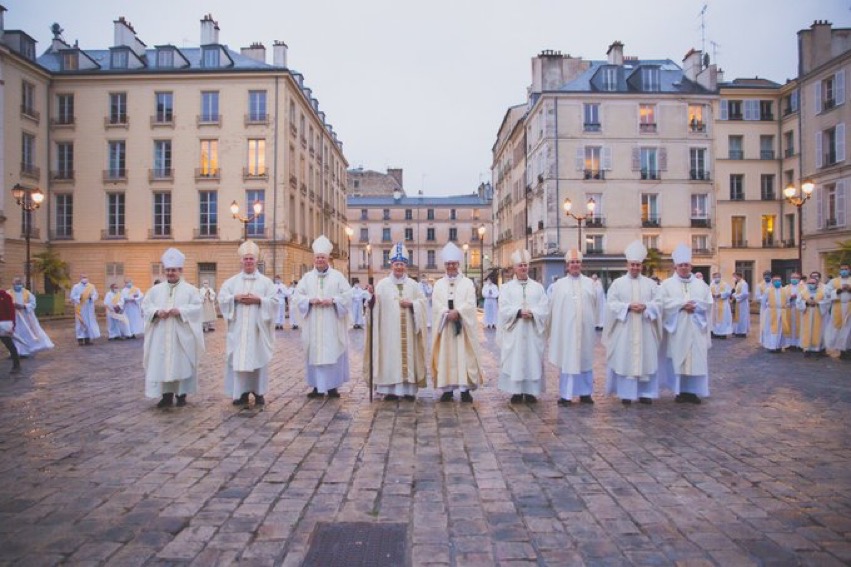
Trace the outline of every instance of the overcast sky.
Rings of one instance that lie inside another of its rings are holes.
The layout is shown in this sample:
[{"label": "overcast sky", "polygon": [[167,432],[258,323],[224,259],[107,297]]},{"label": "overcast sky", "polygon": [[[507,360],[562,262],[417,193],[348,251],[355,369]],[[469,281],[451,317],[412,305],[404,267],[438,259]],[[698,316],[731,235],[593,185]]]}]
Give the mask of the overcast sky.
[{"label": "overcast sky", "polygon": [[526,87],[530,84],[530,59],[545,48],[591,59],[605,59],[607,48],[615,39],[625,43],[625,54],[654,59],[669,58],[678,63],[691,47],[701,49],[701,8],[706,4],[706,49],[724,70],[726,79],[760,76],[782,83],[797,74],[797,31],[810,26],[815,19],[827,19],[837,27],[851,27],[851,0],[395,0],[0,0],[7,9],[6,29],[22,29],[37,39],[39,54],[50,45],[50,24],[60,22],[67,42],[78,40],[82,49],[102,49],[113,45],[113,20],[124,15],[147,46],[169,43],[190,47],[200,45],[200,17],[209,12],[220,23],[220,41],[235,50],[257,41],[266,44],[269,63],[273,40],[284,40],[289,46],[289,67],[301,72],[342,141],[350,166],[383,171],[388,167],[403,167],[405,190],[411,195],[422,189],[430,195],[469,193],[490,176],[491,148],[507,107],[525,102]]}]

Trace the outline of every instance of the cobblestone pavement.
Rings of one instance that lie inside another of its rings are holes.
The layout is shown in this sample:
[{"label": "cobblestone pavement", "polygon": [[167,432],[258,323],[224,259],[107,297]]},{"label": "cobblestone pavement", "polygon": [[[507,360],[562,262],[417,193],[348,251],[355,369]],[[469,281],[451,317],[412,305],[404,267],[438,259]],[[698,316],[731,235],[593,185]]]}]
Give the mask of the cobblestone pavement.
[{"label": "cobblestone pavement", "polygon": [[24,373],[11,378],[0,372],[0,563],[9,565],[90,564],[138,565],[301,564],[316,521],[406,522],[413,565],[842,565],[851,561],[851,363],[830,359],[803,359],[800,353],[770,354],[759,349],[755,338],[715,341],[711,353],[713,395],[700,406],[675,404],[669,394],[651,406],[627,406],[603,395],[603,351],[598,347],[595,406],[556,407],[556,376],[551,370],[544,398],[536,406],[512,406],[496,387],[497,348],[493,332],[483,333],[488,384],[475,393],[475,404],[437,404],[428,390],[415,402],[368,402],[368,390],[359,378],[364,331],[351,331],[353,381],[344,386],[341,400],[307,400],[301,346],[294,331],[280,331],[265,412],[237,412],[222,392],[223,326],[208,336],[208,352],[202,363],[201,392],[184,408],[158,410],[143,396],[142,341],[108,342],[77,348],[69,320],[45,324],[58,349],[24,362]]}]

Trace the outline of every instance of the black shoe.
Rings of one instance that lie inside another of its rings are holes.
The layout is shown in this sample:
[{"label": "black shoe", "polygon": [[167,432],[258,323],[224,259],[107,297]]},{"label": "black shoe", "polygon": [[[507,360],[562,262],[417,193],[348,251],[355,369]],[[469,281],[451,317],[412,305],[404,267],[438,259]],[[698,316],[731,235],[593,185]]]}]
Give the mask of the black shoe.
[{"label": "black shoe", "polygon": [[526,393],[525,398],[526,403],[532,404],[536,404],[538,400],[537,400],[536,396],[528,394],[527,395]]},{"label": "black shoe", "polygon": [[564,407],[572,405],[572,400],[563,398],[560,398],[557,403],[558,406]]},{"label": "black shoe", "polygon": [[630,405],[632,404],[632,400],[628,399],[622,399],[621,402],[624,405]]},{"label": "black shoe", "polygon": [[416,400],[416,396],[414,395],[404,395],[403,397],[405,401],[412,402],[413,402]]},{"label": "black shoe", "polygon": [[83,346],[84,344],[84,340],[82,339],[77,339],[78,341],[78,346]]},{"label": "black shoe", "polygon": [[173,404],[174,393],[167,393],[162,395],[162,399],[158,403],[156,407],[161,409],[162,408],[171,407]]},{"label": "black shoe", "polygon": [[698,405],[702,403],[701,399],[695,394],[689,394],[689,397],[688,402],[694,404]]},{"label": "black shoe", "polygon": [[399,396],[394,394],[388,394],[383,397],[384,401],[397,401],[399,400]]},{"label": "black shoe", "polygon": [[84,341],[84,344],[88,346],[93,344],[90,339],[86,338]]},{"label": "black shoe", "polygon": [[299,329],[298,325],[294,325],[293,324],[292,329],[295,330]]},{"label": "black shoe", "polygon": [[264,406],[265,404],[265,398],[263,395],[259,395],[255,393],[254,396],[254,402],[255,406]]},{"label": "black shoe", "polygon": [[467,403],[471,403],[473,402],[473,398],[470,392],[468,391],[464,391],[462,392],[461,393],[461,402]]},{"label": "black shoe", "polygon": [[307,394],[307,397],[312,399],[316,398],[320,398],[324,397],[324,393],[319,393],[317,388],[314,388],[311,392]]},{"label": "black shoe", "polygon": [[452,391],[448,391],[443,393],[439,401],[442,402],[450,402],[454,401],[454,394]]},{"label": "black shoe", "polygon": [[178,395],[176,399],[177,399],[176,406],[179,407],[183,407],[187,405],[186,397],[186,393],[182,395]]},{"label": "black shoe", "polygon": [[237,406],[243,406],[248,404],[249,402],[249,394],[250,393],[246,392],[241,395],[239,399],[233,400],[232,405]]},{"label": "black shoe", "polygon": [[680,393],[682,394],[677,394],[675,397],[675,402],[678,403],[685,403],[689,401],[688,398],[688,394],[686,394]]},{"label": "black shoe", "polygon": [[519,404],[523,402],[523,394],[516,394],[511,396],[510,401],[511,404]]},{"label": "black shoe", "polygon": [[10,370],[10,374],[18,374],[22,371],[20,363],[18,363],[13,365],[12,369]]},{"label": "black shoe", "polygon": [[580,403],[585,404],[594,404],[594,402],[591,396],[592,395],[583,395],[585,396],[580,396]]},{"label": "black shoe", "polygon": [[639,403],[643,404],[650,405],[654,402],[653,401],[651,398],[647,397],[640,397],[639,399]]},{"label": "black shoe", "polygon": [[331,388],[333,389],[329,389],[328,393],[327,393],[329,398],[339,398],[341,397],[337,389],[335,388]]}]

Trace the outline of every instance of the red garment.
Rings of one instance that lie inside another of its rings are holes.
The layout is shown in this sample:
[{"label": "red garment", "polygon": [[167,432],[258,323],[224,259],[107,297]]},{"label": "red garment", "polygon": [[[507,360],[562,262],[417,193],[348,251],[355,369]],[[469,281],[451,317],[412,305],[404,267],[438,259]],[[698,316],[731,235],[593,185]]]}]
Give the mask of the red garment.
[{"label": "red garment", "polygon": [[11,321],[14,323],[16,319],[16,312],[13,299],[5,290],[0,289],[0,321]]}]

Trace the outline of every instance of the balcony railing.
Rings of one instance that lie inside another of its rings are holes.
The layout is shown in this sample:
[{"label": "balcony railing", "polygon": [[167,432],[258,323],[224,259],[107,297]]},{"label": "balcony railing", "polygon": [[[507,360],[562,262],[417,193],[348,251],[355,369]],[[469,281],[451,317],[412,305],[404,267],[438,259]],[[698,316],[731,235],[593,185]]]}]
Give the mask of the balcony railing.
[{"label": "balcony railing", "polygon": [[[40,228],[31,226],[29,228],[29,238],[34,239],[40,239]],[[27,230],[21,230],[21,238],[26,238],[27,234]]]},{"label": "balcony railing", "polygon": [[707,248],[692,248],[692,251],[693,255],[698,256],[706,256],[711,255],[711,250]]},{"label": "balcony railing", "polygon": [[661,226],[661,217],[656,215],[652,215],[648,216],[642,217],[642,227],[647,228],[657,228]]},{"label": "balcony railing", "polygon": [[692,169],[690,172],[690,180],[695,180],[710,181],[710,172],[707,170],[699,170]]},{"label": "balcony railing", "polygon": [[222,116],[219,114],[210,114],[206,115],[196,115],[196,122],[198,126],[204,126],[208,125],[221,126],[222,120]]},{"label": "balcony railing", "polygon": [[245,126],[254,125],[269,125],[269,114],[254,113],[244,114],[244,122]]},{"label": "balcony railing", "polygon": [[776,195],[773,190],[769,191],[763,190],[761,193],[761,200],[764,201],[772,201],[776,200]]},{"label": "balcony railing", "polygon": [[660,170],[651,170],[641,169],[641,180],[660,180]]},{"label": "balcony railing", "polygon": [[794,237],[789,239],[783,240],[782,245],[787,248],[793,248],[796,246]]},{"label": "balcony railing", "polygon": [[825,221],[825,228],[827,228],[831,229],[836,227],[837,225],[837,219],[835,218],[827,218]]},{"label": "balcony railing", "polygon": [[728,158],[732,160],[743,160],[744,158],[744,154],[743,150],[732,150],[732,148],[729,152]]},{"label": "balcony railing", "polygon": [[734,113],[730,113],[728,119],[731,120],[743,120],[743,114],[738,112]]},{"label": "balcony railing", "polygon": [[599,255],[604,254],[604,249],[601,247],[595,247],[589,246],[587,247],[586,248],[586,254],[589,255]]},{"label": "balcony railing", "polygon": [[197,228],[193,230],[193,239],[218,239],[219,237],[217,228],[217,224],[201,228]]},{"label": "balcony railing", "polygon": [[689,123],[689,128],[690,132],[697,133],[701,133],[706,132],[706,124],[701,121],[694,121],[694,120]]},{"label": "balcony railing", "polygon": [[268,179],[268,171],[264,168],[243,168],[243,180],[264,180]]},{"label": "balcony railing", "polygon": [[30,118],[38,122],[40,119],[40,113],[36,110],[30,106],[26,105],[21,105],[20,111],[23,116]]},{"label": "balcony railing", "polygon": [[297,177],[295,175],[291,174],[289,178],[289,182],[291,187],[296,190],[298,183]]},{"label": "balcony railing", "polygon": [[824,153],[823,167],[831,166],[837,163],[836,153],[832,151]]},{"label": "balcony railing", "polygon": [[118,115],[104,117],[104,128],[129,128],[129,117],[125,114],[120,114]]},{"label": "balcony railing", "polygon": [[774,239],[773,234],[769,236],[764,236],[762,239],[762,248],[773,248],[778,246],[779,241]]},{"label": "balcony railing", "polygon": [[172,239],[173,237],[170,226],[164,226],[151,229],[148,229],[148,239]]},{"label": "balcony railing", "polygon": [[57,171],[51,171],[51,179],[56,182],[65,182],[74,180],[74,170],[61,170]]},{"label": "balcony railing", "polygon": [[833,98],[827,98],[822,101],[822,110],[825,111],[829,110],[835,107],[836,105],[836,100]]},{"label": "balcony railing", "polygon": [[732,248],[747,248],[747,242],[746,240],[738,239],[733,239],[731,243]]},{"label": "balcony railing", "polygon": [[586,227],[591,228],[601,228],[605,226],[605,217],[601,216],[593,216],[595,217],[590,217],[586,219],[585,223]]},{"label": "balcony railing", "polygon": [[101,229],[101,240],[126,240],[127,238],[126,232],[124,226]]},{"label": "balcony railing", "polygon": [[50,121],[52,127],[57,128],[73,128],[75,125],[75,117],[71,116],[64,116],[62,117],[52,118]]},{"label": "balcony railing", "polygon": [[195,168],[195,177],[196,181],[205,180],[220,180],[221,176],[221,168]]},{"label": "balcony railing", "polygon": [[128,171],[124,168],[115,168],[113,169],[103,170],[103,182],[126,182],[128,177]]},{"label": "balcony railing", "polygon": [[774,117],[773,113],[762,113],[760,117],[761,122],[762,121],[773,121]]},{"label": "balcony railing", "polygon": [[154,169],[149,169],[148,176],[149,182],[162,181],[173,181],[174,177],[174,170],[170,168],[156,168]]},{"label": "balcony railing", "polygon": [[267,240],[271,238],[271,229],[267,227],[260,229],[253,229],[249,224],[247,234],[249,238],[261,240]]},{"label": "balcony railing", "polygon": [[158,114],[150,116],[150,127],[175,127],[175,114]]},{"label": "balcony railing", "polygon": [[605,171],[601,169],[584,169],[584,180],[605,180]]},{"label": "balcony railing", "polygon": [[657,123],[641,123],[639,126],[640,133],[657,133]]},{"label": "balcony railing", "polygon": [[743,190],[739,189],[740,190],[731,191],[730,198],[731,201],[740,201],[744,200],[744,194]]},{"label": "balcony railing", "polygon": [[794,156],[794,148],[788,147],[785,149],[784,156],[784,157],[789,158]]},{"label": "balcony railing", "polygon": [[760,153],[760,159],[765,160],[770,160],[775,159],[775,154],[774,150],[761,150]]},{"label": "balcony railing", "polygon": [[20,175],[35,179],[40,179],[40,168],[31,163],[23,163],[23,161],[20,165]]},{"label": "balcony railing", "polygon": [[584,123],[583,126],[583,130],[586,132],[600,132],[601,130],[601,123]]},{"label": "balcony railing", "polygon": [[62,229],[55,229],[50,231],[49,234],[51,240],[71,240],[74,238],[73,233],[73,229],[70,227]]},{"label": "balcony railing", "polygon": [[691,218],[691,228],[711,228],[711,219],[707,218]]}]

